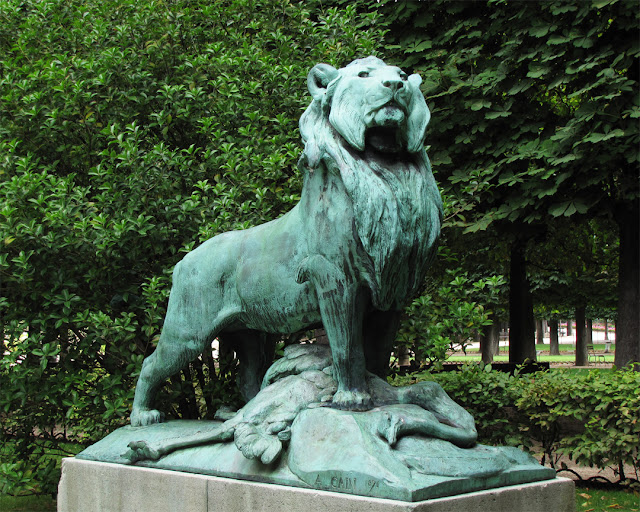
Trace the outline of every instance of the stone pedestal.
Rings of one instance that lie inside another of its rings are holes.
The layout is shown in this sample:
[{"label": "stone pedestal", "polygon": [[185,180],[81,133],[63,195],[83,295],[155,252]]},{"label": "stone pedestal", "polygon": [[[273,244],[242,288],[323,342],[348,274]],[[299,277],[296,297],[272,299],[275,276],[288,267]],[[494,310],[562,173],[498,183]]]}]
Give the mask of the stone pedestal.
[{"label": "stone pedestal", "polygon": [[138,467],[68,458],[63,460],[58,499],[58,512],[299,512],[458,512],[574,512],[574,485],[571,480],[560,478],[416,502],[406,502],[377,498],[371,498],[340,493],[261,483],[151,468]]}]

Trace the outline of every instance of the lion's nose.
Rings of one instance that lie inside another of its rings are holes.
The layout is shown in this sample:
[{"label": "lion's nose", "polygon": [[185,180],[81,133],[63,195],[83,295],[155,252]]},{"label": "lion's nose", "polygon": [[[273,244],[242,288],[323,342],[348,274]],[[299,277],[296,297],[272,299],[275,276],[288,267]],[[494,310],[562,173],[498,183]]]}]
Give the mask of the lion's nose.
[{"label": "lion's nose", "polygon": [[387,79],[382,82],[383,86],[390,88],[395,92],[403,87],[403,82],[399,79]]}]

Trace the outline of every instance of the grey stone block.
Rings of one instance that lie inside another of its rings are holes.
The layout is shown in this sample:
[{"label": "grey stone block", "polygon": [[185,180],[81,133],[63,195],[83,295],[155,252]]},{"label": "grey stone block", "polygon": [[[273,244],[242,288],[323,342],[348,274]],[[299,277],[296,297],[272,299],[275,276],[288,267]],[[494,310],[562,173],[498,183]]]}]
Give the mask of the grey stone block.
[{"label": "grey stone block", "polygon": [[58,512],[276,512],[502,512],[575,512],[574,485],[571,480],[563,478],[505,487],[413,503],[292,487],[148,468],[74,459],[64,459],[58,497]]},{"label": "grey stone block", "polygon": [[147,468],[130,467],[116,464],[94,462],[68,458],[62,461],[62,474],[58,490],[58,511],[91,512],[141,512],[145,511],[162,512],[204,512],[208,510],[208,478],[204,476]]}]

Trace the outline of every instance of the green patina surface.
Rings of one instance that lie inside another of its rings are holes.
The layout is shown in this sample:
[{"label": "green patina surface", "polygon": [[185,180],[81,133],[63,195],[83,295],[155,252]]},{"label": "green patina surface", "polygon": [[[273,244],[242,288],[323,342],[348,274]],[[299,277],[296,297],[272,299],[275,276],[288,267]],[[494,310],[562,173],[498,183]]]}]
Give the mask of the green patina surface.
[{"label": "green patina surface", "polygon": [[[394,450],[377,436],[367,436],[351,415],[368,414],[333,410],[309,410],[311,414],[303,416],[299,424],[301,430],[293,435],[296,440],[276,462],[266,465],[255,459],[247,459],[233,443],[215,443],[196,446],[173,452],[156,461],[140,461],[136,464],[141,466],[308,488],[405,501],[415,501],[534,481],[555,478],[555,471],[541,466],[534,459],[514,448],[497,448],[478,445],[474,448],[462,450],[448,442],[416,436],[402,438]],[[129,463],[126,456],[130,441],[143,439],[154,442],[211,431],[221,424],[217,422],[189,421],[180,420],[140,427],[122,427],[77,456],[82,459],[124,464]],[[419,453],[423,454],[421,465],[433,466],[433,475],[423,468],[421,472],[409,468]],[[316,441],[321,427],[315,414],[329,419],[324,431],[327,435],[321,444]],[[315,426],[307,434],[303,429],[310,425]]]},{"label": "green patina surface", "polygon": [[[430,114],[419,88],[421,79],[370,56],[339,70],[325,64],[316,65],[308,75],[308,86],[313,100],[299,122],[305,148],[299,163],[305,179],[300,203],[281,218],[254,228],[215,236],[187,255],[175,268],[167,315],[156,351],[145,360],[136,390],[131,423],[80,454],[79,458],[146,466],[409,501],[421,500],[510,484],[553,478],[556,473],[516,449],[479,446],[473,418],[432,381],[394,389],[383,378],[403,307],[422,284],[438,240],[442,218],[442,204],[423,145]],[[239,386],[249,403],[225,422],[161,422],[162,414],[151,406],[158,386],[205,350],[216,336],[231,346],[241,360]],[[325,328],[330,345],[301,345],[288,347],[283,358],[272,364],[274,337],[319,325]]]}]

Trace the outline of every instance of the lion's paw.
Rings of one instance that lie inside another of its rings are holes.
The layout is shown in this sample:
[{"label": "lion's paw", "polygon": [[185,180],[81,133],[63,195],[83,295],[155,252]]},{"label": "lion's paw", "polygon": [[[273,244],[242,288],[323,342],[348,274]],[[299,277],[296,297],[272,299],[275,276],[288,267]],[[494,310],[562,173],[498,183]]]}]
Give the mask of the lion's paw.
[{"label": "lion's paw", "polygon": [[371,409],[373,405],[371,397],[368,393],[363,391],[343,390],[339,390],[334,394],[331,407],[343,410],[358,411],[366,411]]},{"label": "lion's paw", "polygon": [[148,409],[142,410],[138,410],[134,409],[130,417],[130,422],[133,427],[144,426],[150,425],[164,421],[164,414],[157,410],[152,410]]}]

